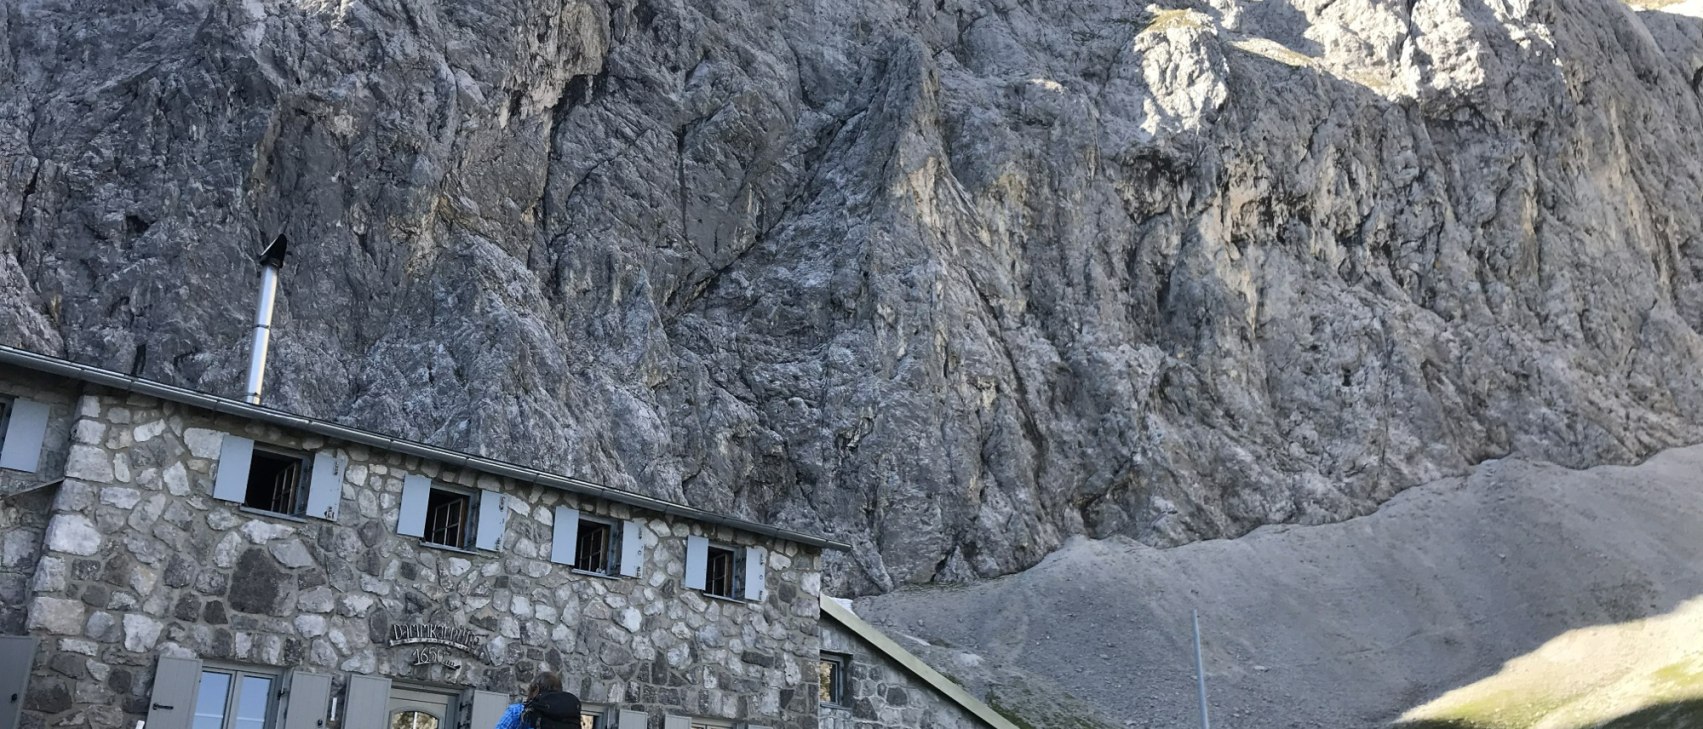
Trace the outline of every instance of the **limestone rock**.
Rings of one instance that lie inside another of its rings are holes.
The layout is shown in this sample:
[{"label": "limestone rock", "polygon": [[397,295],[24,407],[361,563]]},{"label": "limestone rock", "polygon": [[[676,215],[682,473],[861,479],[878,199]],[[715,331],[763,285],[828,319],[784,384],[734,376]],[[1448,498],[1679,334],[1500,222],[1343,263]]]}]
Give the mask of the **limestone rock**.
[{"label": "limestone rock", "polygon": [[[148,344],[147,377],[239,397],[258,245],[282,231],[294,241],[276,322],[267,404],[849,540],[856,553],[829,565],[832,584],[855,591],[998,574],[1030,566],[1073,534],[1126,535],[1156,546],[1242,533],[1262,523],[1330,521],[1368,512],[1400,490],[1508,452],[1573,464],[1635,461],[1661,446],[1703,439],[1703,135],[1696,74],[1703,43],[1698,17],[1595,0],[1472,3],[1275,0],[841,2],[442,0],[424,17],[392,0],[322,4],[186,0],[113,17],[101,3],[21,4],[0,11],[0,252],[0,340],[121,370]],[[111,465],[73,450],[70,473],[111,478]],[[201,432],[188,444],[198,458],[215,458],[217,438]]]},{"label": "limestone rock", "polygon": [[100,552],[104,540],[98,528],[86,517],[80,514],[59,514],[49,522],[45,538],[47,548],[53,551],[82,556],[91,556]]}]

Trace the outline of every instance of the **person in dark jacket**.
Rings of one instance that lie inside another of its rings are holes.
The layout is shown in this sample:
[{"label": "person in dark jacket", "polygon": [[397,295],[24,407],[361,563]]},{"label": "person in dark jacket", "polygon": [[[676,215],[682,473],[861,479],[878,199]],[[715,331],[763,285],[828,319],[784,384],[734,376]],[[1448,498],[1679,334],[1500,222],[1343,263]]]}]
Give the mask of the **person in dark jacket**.
[{"label": "person in dark jacket", "polygon": [[579,729],[581,725],[581,709],[578,697],[563,690],[560,676],[551,671],[541,671],[528,686],[525,699],[508,707],[493,729]]}]

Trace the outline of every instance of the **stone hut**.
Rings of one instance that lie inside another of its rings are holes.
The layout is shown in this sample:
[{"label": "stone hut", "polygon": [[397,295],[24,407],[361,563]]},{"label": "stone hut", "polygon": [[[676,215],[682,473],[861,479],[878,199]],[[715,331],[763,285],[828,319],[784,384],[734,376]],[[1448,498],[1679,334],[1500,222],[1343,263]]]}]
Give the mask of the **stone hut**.
[{"label": "stone hut", "polygon": [[165,385],[8,347],[0,347],[0,729],[490,729],[522,684],[541,669],[556,669],[585,703],[585,729],[664,729],[982,726],[924,720],[900,724],[835,718],[845,694],[827,695],[835,677],[866,675],[852,653],[825,653],[820,556],[846,546],[817,536],[711,513],[581,480]]}]

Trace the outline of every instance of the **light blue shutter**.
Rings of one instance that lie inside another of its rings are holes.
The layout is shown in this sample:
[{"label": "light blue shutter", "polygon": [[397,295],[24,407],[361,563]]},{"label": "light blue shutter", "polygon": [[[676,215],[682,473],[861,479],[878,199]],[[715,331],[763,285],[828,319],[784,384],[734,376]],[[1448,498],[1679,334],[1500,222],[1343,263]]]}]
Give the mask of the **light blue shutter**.
[{"label": "light blue shutter", "polygon": [[495,727],[510,704],[508,694],[470,689],[463,696],[463,701],[469,702],[471,708],[467,715],[470,729],[490,729]]},{"label": "light blue shutter", "polygon": [[253,440],[233,435],[227,434],[223,438],[213,494],[216,499],[241,503],[245,500],[253,450]]},{"label": "light blue shutter", "polygon": [[432,481],[427,477],[419,475],[409,475],[405,477],[396,533],[406,536],[423,537],[425,528],[426,512]]},{"label": "light blue shutter", "polygon": [[478,526],[475,535],[477,548],[484,550],[496,550],[500,549],[507,517],[507,511],[503,494],[494,491],[484,490],[480,494],[480,501],[478,509]]},{"label": "light blue shutter", "polygon": [[26,694],[37,645],[37,638],[24,636],[0,636],[0,729],[18,729],[23,698]]},{"label": "light blue shutter", "polygon": [[49,414],[49,406],[43,403],[20,398],[13,401],[8,425],[0,446],[0,468],[4,468],[33,473],[38,470],[41,452],[45,438]]},{"label": "light blue shutter", "polygon": [[620,574],[624,576],[635,577],[640,575],[644,557],[644,549],[643,530],[640,522],[633,520],[628,520],[623,523],[623,530],[621,542]]},{"label": "light blue shutter", "polygon": [[345,702],[345,714],[341,729],[388,729],[388,709],[391,681],[387,678],[351,674],[348,678]]},{"label": "light blue shutter", "polygon": [[330,451],[322,451],[314,454],[306,508],[306,516],[333,521],[337,519],[341,498],[346,461]]},{"label": "light blue shutter", "polygon": [[688,536],[687,543],[685,586],[691,589],[703,590],[706,585],[708,539],[703,537]]},{"label": "light blue shutter", "polygon": [[753,546],[745,548],[744,599],[750,601],[759,601],[763,598],[766,576],[766,551],[760,547]]},{"label": "light blue shutter", "polygon": [[648,729],[649,721],[649,715],[642,711],[626,710],[620,710],[616,729]]},{"label": "light blue shutter", "polygon": [[665,715],[664,729],[691,729],[689,717],[670,715]]},{"label": "light blue shutter", "polygon": [[160,656],[157,664],[146,722],[147,729],[187,729],[191,727],[202,664],[200,660],[166,656]]},{"label": "light blue shutter", "polygon": [[555,509],[555,519],[553,530],[551,561],[558,564],[573,565],[577,550],[577,532],[579,520],[578,510],[558,505]]},{"label": "light blue shutter", "polygon": [[333,682],[329,675],[293,669],[287,679],[287,686],[281,708],[280,729],[320,729],[324,727]]}]

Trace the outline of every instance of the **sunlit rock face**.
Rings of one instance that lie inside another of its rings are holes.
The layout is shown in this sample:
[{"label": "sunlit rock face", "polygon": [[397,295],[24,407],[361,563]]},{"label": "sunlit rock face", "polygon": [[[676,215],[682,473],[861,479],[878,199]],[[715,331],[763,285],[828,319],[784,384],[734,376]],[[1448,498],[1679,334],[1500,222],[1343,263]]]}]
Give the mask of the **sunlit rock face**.
[{"label": "sunlit rock face", "polygon": [[1703,439],[1703,188],[1702,20],[1600,0],[1272,0],[1155,6],[1097,0],[693,0],[284,0],[89,3],[61,0],[0,5],[0,341],[127,371],[144,343],[147,377],[238,396],[260,244],[281,232],[290,238],[268,403],[849,540],[856,550],[829,569],[840,590],[996,575],[1029,566],[1073,534],[1125,534],[1157,546],[1241,533],[1264,522],[1323,522],[1366,512],[1401,489],[1509,451],[1571,464],[1634,460],[1663,445]]}]

